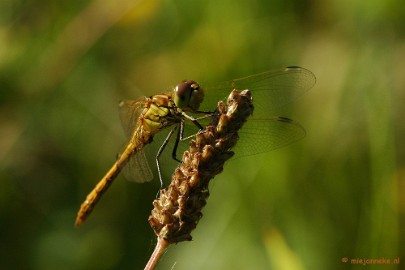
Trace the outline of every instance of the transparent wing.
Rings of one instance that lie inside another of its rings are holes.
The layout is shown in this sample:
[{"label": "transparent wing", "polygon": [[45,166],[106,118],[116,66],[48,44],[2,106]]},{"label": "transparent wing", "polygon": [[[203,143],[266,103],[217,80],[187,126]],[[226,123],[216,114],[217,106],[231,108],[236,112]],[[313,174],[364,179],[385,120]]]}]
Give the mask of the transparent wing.
[{"label": "transparent wing", "polygon": [[256,118],[263,118],[268,117],[279,110],[284,105],[300,96],[313,87],[316,81],[315,75],[309,70],[299,67],[289,67],[279,70],[269,71],[253,75],[246,77],[223,82],[214,84],[201,84],[205,92],[205,96],[204,101],[200,108],[201,111],[212,111],[215,107],[218,100],[225,100],[229,94],[231,90],[236,89],[240,91],[248,89],[252,92],[254,108],[255,107],[253,116]]},{"label": "transparent wing", "polygon": [[[119,103],[119,114],[122,126],[126,135],[128,139],[131,138],[136,129],[138,123],[139,123],[138,119],[145,105],[146,99],[147,98],[143,97],[135,100],[124,100]],[[128,180],[138,182],[140,183],[150,181],[153,179],[153,174],[150,167],[143,148],[141,150],[132,156],[123,171],[125,176]],[[143,146],[147,148],[147,145]]]},{"label": "transparent wing", "polygon": [[145,154],[145,152],[142,148],[139,152],[132,156],[123,171],[126,179],[130,181],[132,181],[140,183],[151,181],[153,178],[153,174],[149,165],[149,163]]},{"label": "transparent wing", "polygon": [[119,106],[119,115],[121,122],[121,124],[128,139],[131,137],[138,123],[138,119],[144,108],[146,101],[146,97],[142,97],[134,100],[124,100],[120,101]]},{"label": "transparent wing", "polygon": [[[280,117],[273,117],[275,118],[255,119],[250,119],[245,123],[243,127],[239,132],[239,139],[236,145],[232,150],[235,154],[234,158],[239,158],[267,152],[286,146],[299,140],[305,137],[306,133],[304,128],[298,123],[288,118]],[[162,154],[161,162],[163,173],[166,177],[169,177],[178,163],[172,159],[171,155],[175,140],[173,137]],[[188,150],[190,140],[196,137],[192,137],[188,140],[180,142],[177,151],[177,158],[181,160],[184,151]],[[199,130],[192,124],[186,122],[186,132],[188,129],[188,134],[196,134]],[[151,147],[150,149],[155,148],[154,152],[157,151],[156,145],[160,145],[164,138],[159,133],[160,138],[156,138],[159,142],[158,144]]]},{"label": "transparent wing", "polygon": [[280,117],[273,117],[275,118],[261,119],[249,119],[242,128],[239,133],[239,139],[235,147],[232,149],[235,153],[236,158],[267,152],[286,146],[303,138],[306,134],[305,129],[298,123],[288,118]]}]

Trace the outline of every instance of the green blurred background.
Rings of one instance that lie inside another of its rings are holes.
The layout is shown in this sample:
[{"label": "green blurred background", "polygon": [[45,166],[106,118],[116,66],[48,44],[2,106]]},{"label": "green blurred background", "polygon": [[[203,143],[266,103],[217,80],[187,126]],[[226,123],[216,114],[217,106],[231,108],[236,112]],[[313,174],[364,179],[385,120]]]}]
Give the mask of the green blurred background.
[{"label": "green blurred background", "polygon": [[402,195],[405,185],[405,125],[404,121],[405,81],[405,10],[401,0],[349,1],[286,0],[264,1],[163,1],[105,0],[65,1],[1,0],[0,8],[0,269],[143,269],[154,247],[155,237],[147,221],[159,185],[158,181],[142,185],[128,182],[121,175],[104,196],[87,222],[79,228],[74,227],[75,214],[87,194],[113,163],[125,140],[119,121],[117,105],[119,100],[157,93],[185,78],[201,81],[222,81],[290,65],[300,65],[314,72],[317,77],[317,85],[297,102],[290,105],[288,116],[300,122],[307,130],[306,138],[286,148],[228,163],[223,173],[211,182],[211,194],[202,219],[193,234],[194,240],[170,246],[157,269],[364,269],[363,265],[352,265],[351,259],[402,259],[399,265],[368,265],[366,269],[404,269],[405,259],[404,215],[405,201]]}]

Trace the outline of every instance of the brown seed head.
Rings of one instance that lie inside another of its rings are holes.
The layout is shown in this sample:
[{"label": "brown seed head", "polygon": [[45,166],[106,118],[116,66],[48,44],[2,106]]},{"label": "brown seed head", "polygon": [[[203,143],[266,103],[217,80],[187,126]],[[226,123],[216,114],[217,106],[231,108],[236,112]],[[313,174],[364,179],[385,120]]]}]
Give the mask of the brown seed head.
[{"label": "brown seed head", "polygon": [[183,154],[182,162],[175,171],[172,177],[172,181],[167,190],[162,188],[159,198],[153,202],[154,208],[149,218],[149,222],[155,233],[159,238],[164,239],[170,243],[176,243],[187,240],[192,240],[191,231],[196,227],[198,222],[202,216],[201,210],[205,206],[209,193],[208,189],[209,181],[223,170],[224,163],[234,155],[231,150],[238,140],[238,131],[253,111],[252,98],[249,90],[245,90],[240,92],[233,90],[228,98],[227,103],[220,101],[217,106],[217,114],[213,115],[211,122],[204,131],[197,134],[195,139],[190,142],[190,149]]}]

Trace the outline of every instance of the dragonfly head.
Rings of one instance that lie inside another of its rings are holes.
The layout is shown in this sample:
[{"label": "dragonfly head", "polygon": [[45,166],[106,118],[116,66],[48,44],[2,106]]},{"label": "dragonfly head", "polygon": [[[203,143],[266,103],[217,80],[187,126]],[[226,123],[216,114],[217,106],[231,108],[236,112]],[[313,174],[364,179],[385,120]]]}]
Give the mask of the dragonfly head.
[{"label": "dragonfly head", "polygon": [[179,108],[186,111],[189,110],[194,111],[198,110],[200,105],[204,98],[204,94],[198,83],[194,81],[190,80],[186,80],[176,85],[174,92],[174,96],[173,98],[176,105]]}]

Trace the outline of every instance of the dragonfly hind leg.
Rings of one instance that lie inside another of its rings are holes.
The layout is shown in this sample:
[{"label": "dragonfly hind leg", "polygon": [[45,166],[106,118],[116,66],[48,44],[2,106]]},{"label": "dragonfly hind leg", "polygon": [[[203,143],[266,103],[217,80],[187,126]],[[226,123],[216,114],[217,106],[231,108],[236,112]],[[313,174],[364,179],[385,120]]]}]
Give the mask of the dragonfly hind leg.
[{"label": "dragonfly hind leg", "polygon": [[180,161],[177,157],[177,150],[179,142],[182,138],[184,133],[184,121],[181,121],[180,126],[180,128],[177,133],[175,142],[174,146],[172,150],[172,158],[180,163],[181,163],[181,159]]},{"label": "dragonfly hind leg", "polygon": [[[156,161],[159,178],[161,186],[160,189],[164,188],[163,187],[163,182],[161,170],[160,163],[159,159],[164,150],[167,145],[173,134],[177,129],[177,124],[169,133],[168,135],[159,149],[156,156]],[[174,144],[176,149],[177,147],[178,142]],[[177,142],[177,139],[176,140]]]}]

